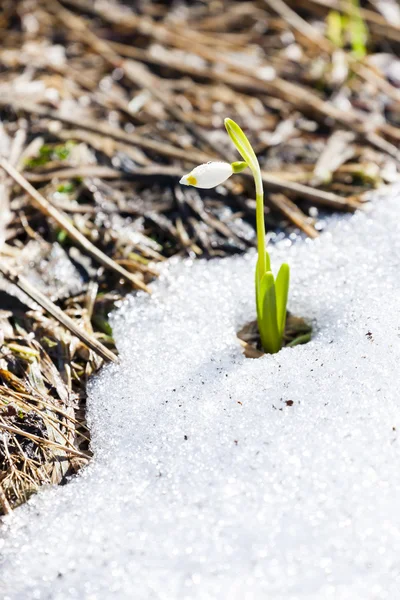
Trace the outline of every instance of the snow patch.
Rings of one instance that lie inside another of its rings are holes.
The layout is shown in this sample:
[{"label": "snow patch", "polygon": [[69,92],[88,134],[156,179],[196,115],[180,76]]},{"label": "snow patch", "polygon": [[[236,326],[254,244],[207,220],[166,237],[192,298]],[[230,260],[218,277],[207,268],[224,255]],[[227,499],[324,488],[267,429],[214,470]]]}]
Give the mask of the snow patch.
[{"label": "snow patch", "polygon": [[140,294],[124,303],[112,320],[121,357],[121,365],[106,367],[90,387],[89,414],[95,456],[90,466],[63,488],[47,488],[7,519],[3,528],[1,573],[3,597],[12,600],[31,598],[62,600],[126,599],[205,600],[210,599],[339,600],[400,598],[400,394],[400,222],[399,193],[395,190],[385,197],[376,196],[372,213],[342,219],[317,240],[271,248],[275,268],[285,259],[293,266],[289,310],[314,322],[314,336],[311,343],[254,360],[244,358],[235,332],[254,317],[254,254],[218,261],[174,264],[155,284],[152,298]]}]

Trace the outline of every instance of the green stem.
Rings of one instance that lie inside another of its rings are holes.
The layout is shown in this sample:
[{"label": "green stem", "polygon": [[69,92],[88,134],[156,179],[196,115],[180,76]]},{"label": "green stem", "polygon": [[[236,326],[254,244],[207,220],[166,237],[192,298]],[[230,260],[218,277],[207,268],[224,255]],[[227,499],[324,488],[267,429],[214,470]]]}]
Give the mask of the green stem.
[{"label": "green stem", "polygon": [[[256,219],[258,258],[255,275],[255,285],[257,317],[261,341],[265,351],[272,354],[278,352],[281,348],[285,326],[286,316],[286,309],[289,285],[289,268],[287,264],[282,265],[276,279],[271,271],[269,255],[266,251],[265,234],[264,201],[263,185],[260,167],[257,157],[247,137],[238,125],[233,120],[226,118],[225,125],[229,136],[244,160],[252,171],[256,190]],[[240,163],[232,163],[233,172],[236,172],[237,164],[242,168]]]},{"label": "green stem", "polygon": [[263,276],[266,271],[265,225],[264,216],[264,196],[261,172],[258,160],[254,151],[249,141],[244,133],[238,125],[227,117],[225,124],[228,134],[244,160],[251,169],[255,183],[256,193],[256,217],[257,235],[258,257],[259,273]]},{"label": "green stem", "polygon": [[[260,183],[258,179],[253,171],[256,187],[256,219],[257,239],[258,257],[260,273],[264,274],[266,271],[266,259],[265,236],[264,204],[262,180]],[[259,174],[259,178],[261,181],[261,174]]]}]

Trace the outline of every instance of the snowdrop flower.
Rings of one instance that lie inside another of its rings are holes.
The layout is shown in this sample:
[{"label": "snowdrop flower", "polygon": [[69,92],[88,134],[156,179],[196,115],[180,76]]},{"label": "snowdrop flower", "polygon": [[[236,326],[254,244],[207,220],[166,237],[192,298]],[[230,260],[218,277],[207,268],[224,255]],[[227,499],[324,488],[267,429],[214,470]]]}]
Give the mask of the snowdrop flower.
[{"label": "snowdrop flower", "polygon": [[188,174],[183,176],[180,181],[180,184],[192,186],[205,189],[209,189],[217,186],[223,183],[234,173],[238,173],[247,167],[247,163],[239,161],[231,164],[226,162],[210,162],[200,165],[195,168]]},{"label": "snowdrop flower", "polygon": [[224,122],[228,134],[243,160],[231,163],[225,162],[209,162],[198,166],[180,179],[181,184],[205,189],[209,189],[222,184],[234,173],[239,173],[249,166],[255,183],[256,199],[256,222],[258,257],[255,278],[257,319],[262,345],[265,351],[272,354],[278,352],[282,347],[286,321],[290,273],[289,265],[285,263],[281,265],[277,277],[271,272],[270,257],[265,245],[264,196],[262,174],[257,157],[247,137],[238,124],[228,117]]}]

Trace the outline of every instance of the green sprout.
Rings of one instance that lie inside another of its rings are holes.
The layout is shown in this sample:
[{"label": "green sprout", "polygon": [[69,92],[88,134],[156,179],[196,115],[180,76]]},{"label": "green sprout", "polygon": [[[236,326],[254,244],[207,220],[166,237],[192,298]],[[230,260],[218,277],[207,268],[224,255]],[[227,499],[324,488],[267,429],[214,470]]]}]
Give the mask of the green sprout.
[{"label": "green sprout", "polygon": [[326,34],[327,38],[338,48],[343,48],[344,44],[343,35],[343,20],[341,15],[337,10],[332,10],[328,13],[326,21],[327,21]]},{"label": "green sprout", "polygon": [[256,222],[258,257],[255,274],[256,307],[258,324],[261,342],[265,352],[273,354],[281,349],[285,330],[290,272],[288,264],[282,264],[275,279],[271,269],[270,257],[265,246],[264,195],[260,166],[254,151],[248,139],[240,127],[232,120],[227,118],[224,123],[229,136],[240,154],[244,162],[235,162],[231,164],[222,162],[212,162],[198,166],[190,173],[181,178],[180,183],[207,189],[221,184],[233,174],[243,171],[248,166],[254,178],[256,194]]},{"label": "green sprout", "polygon": [[60,193],[66,194],[70,194],[75,190],[75,186],[73,182],[71,181],[64,183],[59,185],[57,188],[57,192]]},{"label": "green sprout", "polygon": [[69,156],[73,148],[77,143],[73,141],[68,141],[64,144],[50,145],[45,144],[41,146],[38,152],[37,156],[29,158],[25,161],[25,166],[28,168],[34,168],[38,167],[43,166],[52,161],[61,161],[66,160]]},{"label": "green sprout", "polygon": [[357,59],[361,59],[365,57],[367,53],[368,29],[365,22],[362,17],[359,0],[352,0],[351,3],[352,10],[349,16],[349,29],[353,54]]},{"label": "green sprout", "polygon": [[329,40],[337,47],[344,48],[346,36],[349,40],[354,58],[361,60],[366,56],[368,39],[369,34],[367,26],[363,18],[359,0],[349,0],[344,6],[346,13],[341,15],[336,9],[329,12],[327,18],[327,27],[326,34]]}]

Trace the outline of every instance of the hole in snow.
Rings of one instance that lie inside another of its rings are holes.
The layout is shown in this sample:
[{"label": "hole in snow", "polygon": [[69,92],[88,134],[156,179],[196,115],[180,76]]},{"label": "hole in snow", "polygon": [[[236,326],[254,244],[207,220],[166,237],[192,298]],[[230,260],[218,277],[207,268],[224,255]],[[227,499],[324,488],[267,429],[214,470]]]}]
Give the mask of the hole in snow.
[{"label": "hole in snow", "polygon": [[[287,314],[284,338],[283,347],[293,347],[302,344],[306,344],[311,340],[312,334],[312,326],[301,317],[293,315],[288,311]],[[237,335],[243,348],[243,354],[248,358],[258,358],[264,355],[265,353],[262,347],[257,321],[255,320],[244,325],[237,333]]]}]

